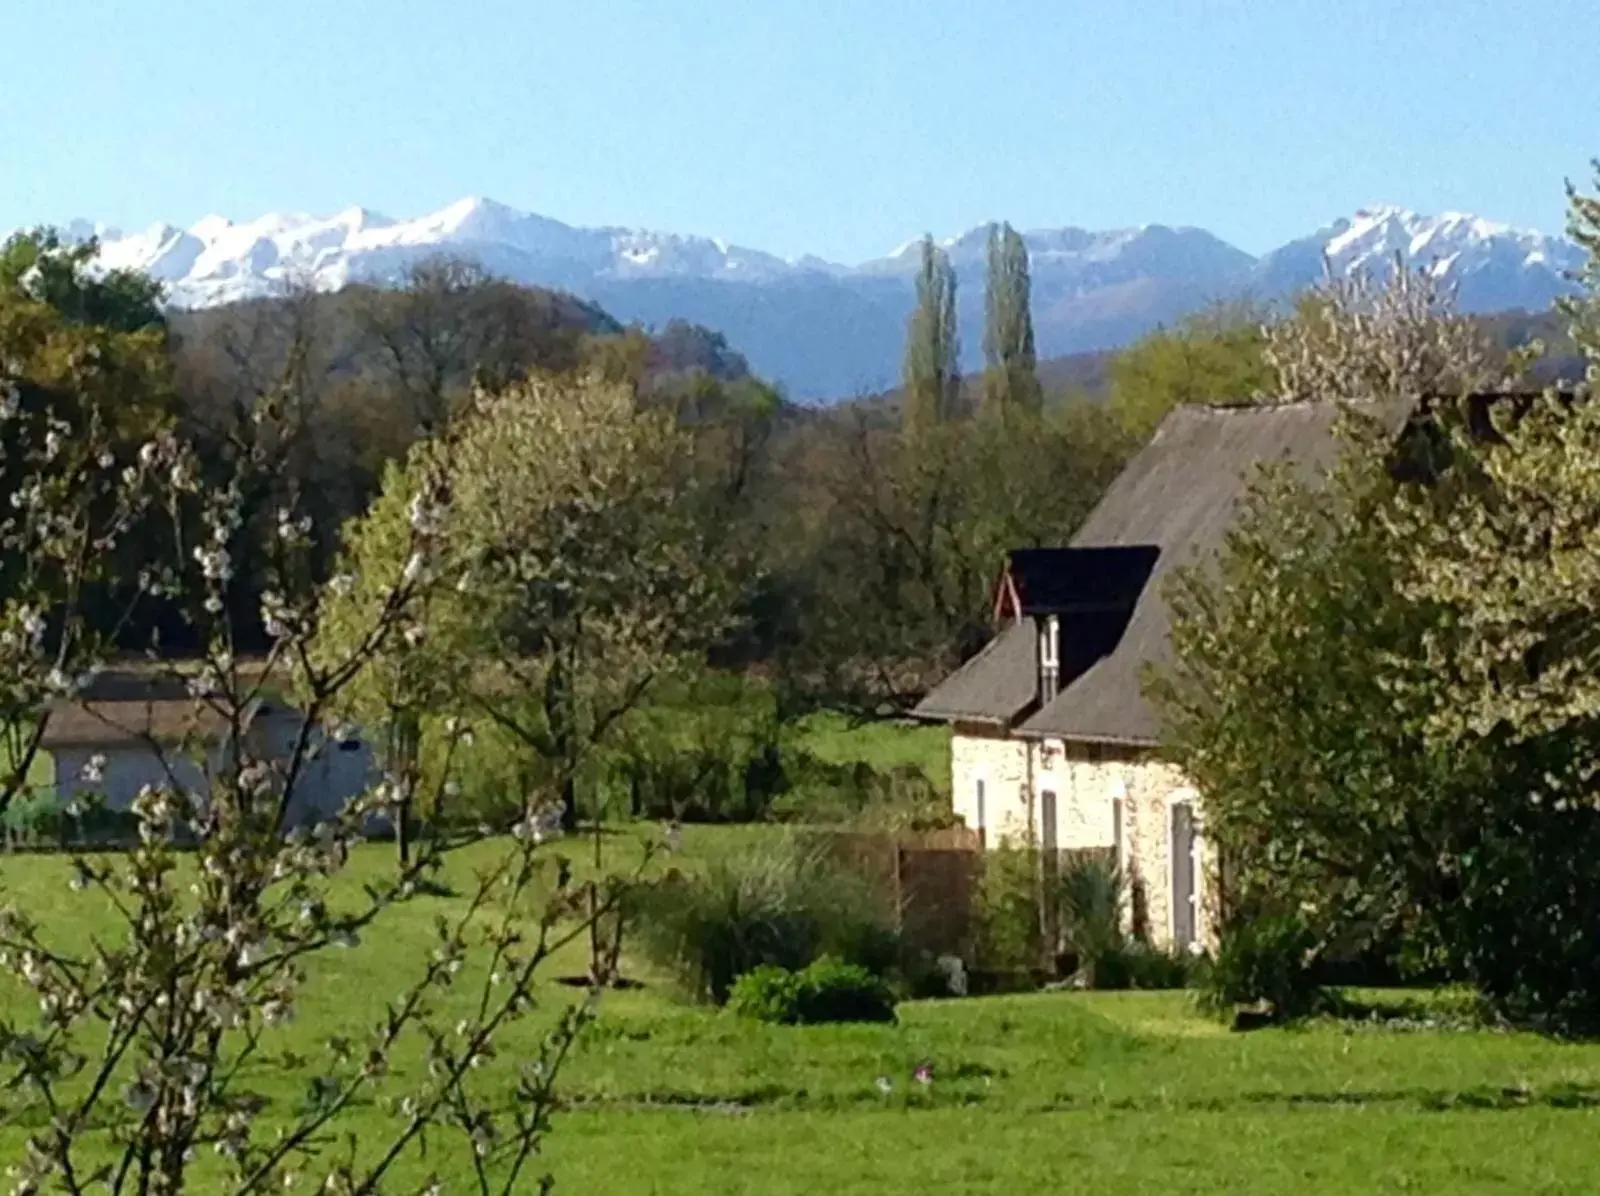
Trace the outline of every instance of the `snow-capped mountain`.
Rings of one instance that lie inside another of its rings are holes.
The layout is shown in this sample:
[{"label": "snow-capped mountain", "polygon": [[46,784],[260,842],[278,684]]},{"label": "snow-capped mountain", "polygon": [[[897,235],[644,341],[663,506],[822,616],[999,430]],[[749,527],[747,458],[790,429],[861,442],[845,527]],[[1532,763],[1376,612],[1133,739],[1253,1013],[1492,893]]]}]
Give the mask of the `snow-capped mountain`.
[{"label": "snow-capped mountain", "polygon": [[1572,289],[1568,276],[1583,264],[1584,252],[1570,241],[1452,211],[1431,218],[1392,205],[1370,208],[1262,256],[1254,273],[1264,292],[1275,295],[1296,289],[1320,275],[1324,258],[1335,273],[1346,274],[1359,270],[1387,274],[1397,257],[1415,268],[1425,266],[1455,289],[1458,305],[1469,311],[1543,308]]},{"label": "snow-capped mountain", "polygon": [[[833,397],[882,388],[895,380],[919,256],[918,241],[908,242],[884,257],[849,267],[809,256],[793,260],[703,237],[615,228],[582,228],[471,197],[415,219],[395,220],[356,206],[329,217],[273,213],[242,224],[210,215],[186,229],[160,224],[132,235],[77,220],[63,230],[71,237],[98,236],[104,265],[144,269],[165,283],[174,305],[204,306],[272,294],[295,282],[332,290],[353,282],[392,283],[416,261],[441,254],[473,259],[492,272],[529,283],[563,288],[599,303],[620,319],[658,325],[676,316],[717,328],[763,373],[784,383],[797,398]],[[1042,356],[1113,347],[1214,300],[1246,295],[1270,301],[1316,282],[1327,263],[1336,271],[1389,269],[1396,254],[1413,266],[1427,265],[1455,287],[1461,307],[1478,311],[1543,307],[1571,287],[1565,275],[1582,263],[1582,252],[1569,241],[1456,213],[1430,217],[1393,207],[1375,206],[1257,258],[1201,229],[1155,225],[1108,231],[1061,228],[1024,232],[1031,259],[1037,341]],[[980,227],[941,242],[956,269],[966,361],[975,365],[980,343],[986,230]]]},{"label": "snow-capped mountain", "polygon": [[68,228],[79,236],[98,231],[105,265],[141,268],[168,284],[170,300],[181,306],[204,306],[267,295],[295,282],[333,290],[355,281],[391,282],[416,260],[441,253],[474,258],[490,269],[530,282],[567,286],[586,278],[675,277],[763,282],[802,267],[767,254],[708,239],[614,228],[582,229],[481,198],[467,198],[411,221],[398,221],[357,206],[330,217],[275,213],[238,225],[220,216],[207,216],[187,230],[161,224],[125,237],[116,230],[92,230],[80,220]]}]

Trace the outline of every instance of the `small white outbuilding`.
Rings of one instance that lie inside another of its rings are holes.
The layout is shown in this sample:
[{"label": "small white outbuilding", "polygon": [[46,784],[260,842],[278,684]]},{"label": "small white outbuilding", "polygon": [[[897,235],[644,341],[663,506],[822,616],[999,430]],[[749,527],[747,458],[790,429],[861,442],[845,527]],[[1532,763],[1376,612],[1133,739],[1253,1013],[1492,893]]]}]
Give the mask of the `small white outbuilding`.
[{"label": "small white outbuilding", "polygon": [[[54,759],[56,793],[63,802],[75,795],[98,794],[109,811],[127,810],[145,785],[167,786],[205,798],[224,763],[225,749],[236,740],[257,760],[283,768],[293,756],[306,719],[298,710],[267,697],[258,697],[246,706],[237,737],[220,709],[190,695],[181,678],[112,673],[100,677],[78,701],[57,705],[47,718],[40,746]],[[370,745],[358,733],[336,741],[314,727],[287,802],[286,829],[328,819],[365,791],[375,779]]]}]

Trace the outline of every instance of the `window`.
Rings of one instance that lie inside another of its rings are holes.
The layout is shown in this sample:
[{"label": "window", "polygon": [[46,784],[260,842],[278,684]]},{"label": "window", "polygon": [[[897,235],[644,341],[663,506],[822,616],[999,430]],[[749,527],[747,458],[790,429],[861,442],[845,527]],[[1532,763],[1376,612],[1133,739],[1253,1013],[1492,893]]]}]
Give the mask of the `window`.
[{"label": "window", "polygon": [[982,778],[975,782],[975,796],[976,800],[975,819],[976,824],[974,828],[978,833],[980,838],[980,844],[984,841],[986,834],[987,821],[986,816],[986,783]]},{"label": "window", "polygon": [[1040,676],[1040,703],[1048,703],[1056,697],[1059,691],[1059,624],[1057,615],[1048,615],[1042,620],[1039,633],[1038,653]]}]

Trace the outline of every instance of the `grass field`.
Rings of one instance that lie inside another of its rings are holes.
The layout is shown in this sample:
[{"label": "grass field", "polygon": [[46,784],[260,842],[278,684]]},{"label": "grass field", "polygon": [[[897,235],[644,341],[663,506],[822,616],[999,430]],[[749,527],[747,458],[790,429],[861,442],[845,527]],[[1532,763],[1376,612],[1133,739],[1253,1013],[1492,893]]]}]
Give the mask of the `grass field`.
[{"label": "grass field", "polygon": [[948,794],[950,786],[949,729],[939,726],[913,726],[895,722],[853,723],[844,716],[831,713],[817,713],[800,720],[795,729],[795,744],[829,763],[851,763],[862,761],[884,772],[900,765],[913,765],[920,768],[943,793]]},{"label": "grass field", "polygon": [[[1563,1044],[1528,1035],[1489,1032],[1381,1030],[1342,1022],[1234,1035],[1192,1014],[1182,994],[1046,994],[906,1004],[895,1027],[763,1027],[677,1002],[663,978],[632,959],[626,969],[644,988],[607,995],[601,1018],[562,1077],[566,1101],[544,1160],[564,1191],[586,1193],[700,1193],[1145,1192],[1580,1192],[1600,1187],[1600,1046]],[[430,939],[432,919],[459,906],[459,898],[419,899],[359,947],[320,959],[301,1007],[275,1048],[313,1056],[329,1034],[362,1032],[396,994]],[[69,892],[61,859],[1,857],[6,898],[49,918],[66,939],[83,943],[103,925],[83,896]],[[297,1102],[307,1077],[268,1058],[255,1076],[280,1111]],[[690,866],[750,836],[749,830],[690,828],[681,864]],[[39,1110],[11,1107],[0,1133],[0,1162],[13,1159]],[[354,1114],[360,1140],[377,1147],[388,1120],[370,1105]],[[503,1045],[508,1061],[532,1049],[538,1020],[519,1025]],[[549,1004],[573,999],[553,978],[583,969],[575,952],[552,967]],[[352,878],[388,866],[388,852],[377,845],[360,854]],[[454,1144],[439,1138],[426,1166],[452,1168]],[[0,1002],[23,1014],[21,992],[0,978]],[[509,1088],[509,1062],[492,1065],[483,1082]],[[620,864],[635,840],[620,834],[609,847]],[[462,857],[453,868],[462,889],[475,861]],[[931,1083],[912,1079],[921,1066],[931,1067]],[[407,1174],[424,1175],[423,1161],[411,1159]]]}]

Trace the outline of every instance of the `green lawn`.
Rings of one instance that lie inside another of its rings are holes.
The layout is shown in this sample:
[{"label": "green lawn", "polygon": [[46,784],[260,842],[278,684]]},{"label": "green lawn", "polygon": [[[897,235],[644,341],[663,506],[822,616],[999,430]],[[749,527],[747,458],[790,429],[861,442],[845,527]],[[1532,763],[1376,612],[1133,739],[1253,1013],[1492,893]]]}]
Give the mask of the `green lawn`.
[{"label": "green lawn", "polygon": [[[47,751],[39,750],[33,756],[25,780],[28,787],[36,791],[41,791],[54,786],[55,780],[55,769],[53,757]],[[9,773],[15,769],[17,756],[13,754],[10,744],[0,738],[0,770]]]},{"label": "green lawn", "polygon": [[[1049,994],[906,1004],[895,1027],[772,1028],[681,1005],[644,963],[633,959],[626,969],[646,987],[613,995],[562,1081],[570,1108],[558,1117],[546,1157],[562,1191],[586,1193],[790,1193],[1055,1192],[1588,1192],[1600,1185],[1600,1046],[1563,1044],[1528,1035],[1473,1031],[1384,1031],[1335,1023],[1238,1035],[1192,1015],[1182,994]],[[424,898],[358,947],[319,960],[302,1007],[273,1049],[310,1055],[329,1034],[361,1031],[399,990],[432,936],[432,918],[459,905],[456,898]],[[83,944],[101,921],[68,886],[59,858],[0,856],[6,898],[49,917],[65,937]],[[279,1110],[296,1102],[306,1079],[271,1057],[255,1073]],[[708,858],[753,832],[689,827],[682,864]],[[0,1133],[0,1162],[10,1162],[39,1111],[13,1107]],[[369,1106],[354,1115],[362,1146],[379,1146],[387,1117]],[[529,1052],[540,1030],[535,1018],[503,1043],[508,1060]],[[548,1004],[572,999],[553,977],[582,970],[575,952],[552,969]],[[377,846],[359,855],[355,874],[387,867],[388,853]],[[437,1139],[428,1164],[451,1169],[453,1144]],[[0,978],[0,1002],[22,1015],[21,993]],[[620,861],[635,839],[618,834],[607,841]],[[486,1082],[506,1084],[508,1064],[495,1064]],[[474,861],[465,857],[453,866],[463,885]],[[927,1086],[912,1079],[924,1064],[933,1071]]]},{"label": "green lawn", "polygon": [[948,794],[950,785],[949,732],[947,728],[936,726],[919,726],[893,721],[857,723],[840,714],[818,713],[799,720],[794,733],[797,744],[827,762],[836,764],[863,761],[880,770],[886,771],[900,765],[913,765],[921,768],[942,792]]}]

